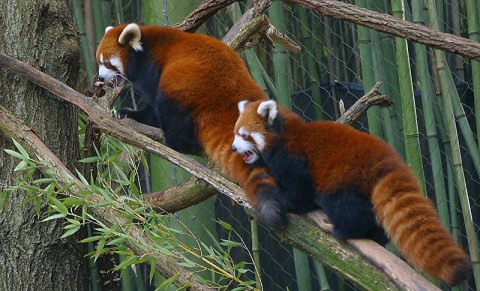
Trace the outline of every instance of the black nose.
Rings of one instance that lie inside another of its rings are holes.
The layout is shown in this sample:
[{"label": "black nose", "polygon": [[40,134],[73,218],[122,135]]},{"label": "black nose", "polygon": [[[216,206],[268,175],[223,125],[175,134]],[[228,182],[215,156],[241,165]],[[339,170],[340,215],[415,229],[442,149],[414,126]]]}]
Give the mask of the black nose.
[{"label": "black nose", "polygon": [[98,81],[103,82],[104,82],[104,77],[102,76],[98,76]]},{"label": "black nose", "polygon": [[235,152],[237,151],[237,149],[233,144],[232,146],[232,151]]}]

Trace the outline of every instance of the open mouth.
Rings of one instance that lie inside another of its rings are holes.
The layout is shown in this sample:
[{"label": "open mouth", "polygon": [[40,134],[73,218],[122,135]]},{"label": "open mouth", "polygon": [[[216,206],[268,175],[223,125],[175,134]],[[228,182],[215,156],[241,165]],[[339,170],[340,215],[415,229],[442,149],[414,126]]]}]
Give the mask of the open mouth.
[{"label": "open mouth", "polygon": [[254,152],[250,151],[246,151],[242,153],[243,160],[247,163],[253,162],[253,161],[255,158],[256,154]]},{"label": "open mouth", "polygon": [[124,79],[119,75],[115,75],[109,82],[109,86],[113,88],[119,87],[119,86],[123,85]]}]

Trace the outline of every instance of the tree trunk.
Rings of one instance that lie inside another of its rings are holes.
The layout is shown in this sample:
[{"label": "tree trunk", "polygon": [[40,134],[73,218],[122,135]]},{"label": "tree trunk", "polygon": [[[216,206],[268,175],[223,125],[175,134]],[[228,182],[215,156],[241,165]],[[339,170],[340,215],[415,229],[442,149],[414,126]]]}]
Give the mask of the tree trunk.
[{"label": "tree trunk", "polygon": [[[0,213],[0,290],[87,290],[88,271],[86,263],[84,247],[76,243],[80,237],[76,236],[65,239],[59,239],[63,231],[61,221],[40,222],[42,216],[38,217],[34,203],[22,203],[28,195],[24,192],[12,192],[5,207]],[[79,58],[78,35],[72,21],[65,1],[53,0],[46,2],[38,0],[31,1],[12,0],[0,2],[0,50],[21,60],[74,87],[79,67]],[[25,121],[70,169],[74,168],[75,161],[78,157],[77,109],[72,105],[51,96],[48,92],[5,69],[0,69],[0,103],[21,119]],[[15,174],[13,170],[18,160],[14,160],[3,151],[0,151],[0,190],[15,184]],[[0,148],[14,148],[10,140],[0,135]],[[42,204],[40,213],[44,213],[46,206]]]}]

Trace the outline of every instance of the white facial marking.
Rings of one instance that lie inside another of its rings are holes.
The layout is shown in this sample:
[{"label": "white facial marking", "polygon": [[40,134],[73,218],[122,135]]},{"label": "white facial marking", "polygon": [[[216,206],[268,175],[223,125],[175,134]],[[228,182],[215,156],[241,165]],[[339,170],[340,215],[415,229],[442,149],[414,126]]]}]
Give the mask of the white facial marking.
[{"label": "white facial marking", "polygon": [[257,149],[261,152],[265,147],[265,140],[262,134],[255,132],[254,132],[249,135],[253,138],[257,145]]},{"label": "white facial marking", "polygon": [[270,124],[271,125],[276,118],[278,114],[277,103],[273,100],[269,100],[261,103],[260,104],[257,110],[257,113],[262,116],[268,118],[268,124]]},{"label": "white facial marking", "polygon": [[236,152],[241,155],[246,163],[251,164],[258,160],[260,158],[259,157],[256,150],[254,145],[250,142],[243,139],[240,135],[236,134],[235,135],[234,141],[232,145],[232,146],[236,148]]},{"label": "white facial marking", "polygon": [[111,80],[117,73],[114,71],[107,68],[102,64],[100,64],[99,67],[99,72],[98,74],[99,78],[103,78],[105,83]]},{"label": "white facial marking", "polygon": [[124,71],[122,63],[120,59],[121,58],[116,57],[112,57],[110,60],[110,64],[117,69],[120,73],[120,74],[124,75]]},{"label": "white facial marking", "polygon": [[[99,78],[103,78],[105,83],[106,82],[107,82],[117,75],[124,75],[124,69],[122,64],[120,58],[115,56],[110,59],[111,60],[106,60],[103,55],[104,54],[100,54],[99,59],[100,62],[99,67],[99,72],[98,74]],[[107,68],[103,62],[108,61],[113,68],[115,68],[116,69]]]}]

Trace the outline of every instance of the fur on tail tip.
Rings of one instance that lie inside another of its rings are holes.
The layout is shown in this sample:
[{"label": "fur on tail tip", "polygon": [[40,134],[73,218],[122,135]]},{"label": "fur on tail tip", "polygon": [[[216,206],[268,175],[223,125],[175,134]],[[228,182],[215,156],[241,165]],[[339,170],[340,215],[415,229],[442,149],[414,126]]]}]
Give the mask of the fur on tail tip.
[{"label": "fur on tail tip", "polygon": [[278,227],[285,227],[288,223],[287,214],[285,207],[278,201],[271,199],[261,199],[256,206],[257,211],[259,212],[264,221],[268,224]]},{"label": "fur on tail tip", "polygon": [[469,261],[470,260],[466,259],[460,262],[459,262],[456,269],[450,277],[449,279],[444,282],[445,283],[450,286],[454,286],[462,282],[467,279],[467,278],[471,272],[472,266]]}]

